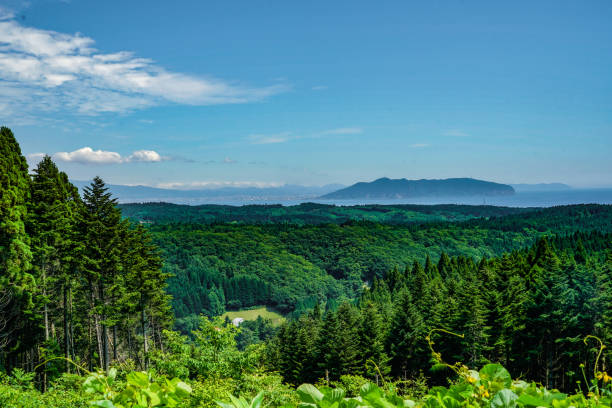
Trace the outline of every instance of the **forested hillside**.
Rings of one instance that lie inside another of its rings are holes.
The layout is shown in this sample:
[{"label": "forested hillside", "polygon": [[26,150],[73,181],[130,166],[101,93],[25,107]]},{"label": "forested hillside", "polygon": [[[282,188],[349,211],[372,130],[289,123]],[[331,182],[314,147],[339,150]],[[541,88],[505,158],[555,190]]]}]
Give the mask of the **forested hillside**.
[{"label": "forested hillside", "polygon": [[194,206],[165,203],[143,203],[141,204],[120,204],[123,215],[135,221],[146,223],[245,223],[249,224],[284,223],[301,225],[308,224],[325,224],[330,223],[341,224],[351,220],[369,221],[395,224],[420,223],[439,221],[460,221],[482,217],[496,217],[533,211],[538,209],[534,208],[518,208],[487,206],[449,205],[367,205],[341,206],[311,203],[305,203],[293,206],[273,205],[250,205],[240,206],[218,205],[202,205]]},{"label": "forested hillside", "polygon": [[[270,347],[270,358],[286,379],[295,384],[314,381],[326,375],[336,380],[348,372],[368,377],[375,374],[373,362],[387,376],[416,379],[430,360],[431,354],[426,338],[430,330],[440,327],[463,336],[445,336],[436,350],[449,359],[477,367],[491,361],[500,362],[511,371],[541,382],[549,388],[570,389],[582,376],[579,364],[591,363],[590,345],[581,341],[587,333],[597,335],[607,344],[612,343],[612,306],[610,302],[612,275],[612,234],[578,233],[567,236],[539,240],[534,246],[478,262],[468,256],[451,257],[444,255],[435,263],[428,258],[424,264],[416,261],[406,268],[389,270],[382,279],[375,278],[371,287],[362,291],[355,305],[345,303],[334,312],[323,313],[318,309],[282,327]],[[426,376],[435,383],[437,377],[434,371]]]},{"label": "forested hillside", "polygon": [[235,308],[259,305],[269,305],[285,313],[297,311],[296,315],[320,302],[333,304],[356,297],[364,282],[368,284],[396,267],[402,270],[416,261],[425,262],[427,257],[436,260],[443,255],[462,256],[478,261],[532,245],[538,237],[545,235],[568,234],[578,231],[612,232],[612,206],[580,205],[553,208],[457,223],[401,224],[386,224],[350,221],[343,224],[306,225],[280,224],[247,225],[219,224],[150,224],[149,230],[164,254],[165,271],[173,275],[169,282],[169,291],[173,296],[173,306],[180,328],[184,325],[183,318],[202,313],[211,316],[220,315],[225,308]]}]

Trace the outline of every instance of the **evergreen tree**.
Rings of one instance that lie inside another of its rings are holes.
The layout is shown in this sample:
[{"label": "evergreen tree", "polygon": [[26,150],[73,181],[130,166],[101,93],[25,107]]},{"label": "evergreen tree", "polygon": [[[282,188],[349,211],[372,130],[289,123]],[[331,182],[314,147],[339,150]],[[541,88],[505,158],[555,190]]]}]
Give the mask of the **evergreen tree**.
[{"label": "evergreen tree", "polygon": [[[45,348],[52,347],[51,340],[56,341],[50,334],[51,327],[56,322],[63,326],[63,340],[62,344],[65,357],[69,357],[69,322],[68,299],[73,280],[77,248],[74,237],[75,214],[80,203],[80,198],[75,187],[69,183],[67,175],[59,170],[49,156],[45,156],[35,169],[30,186],[30,199],[28,203],[28,213],[26,230],[31,239],[31,244],[33,255],[33,269],[37,282],[37,308],[42,310]],[[54,299],[63,299],[61,303],[51,301]]]},{"label": "evergreen tree", "polygon": [[19,339],[19,332],[28,325],[28,316],[32,311],[32,290],[34,286],[34,279],[28,272],[30,268],[31,254],[28,237],[25,230],[25,222],[27,214],[27,202],[29,198],[29,180],[27,163],[11,130],[6,127],[0,127],[0,134],[0,314],[0,356],[9,349],[32,347],[31,340],[24,344],[20,340],[26,340],[28,336]]},{"label": "evergreen tree", "polygon": [[165,322],[169,325],[171,318],[169,311],[169,297],[164,291],[169,274],[162,272],[162,262],[158,251],[144,227],[140,226],[129,230],[123,246],[128,249],[126,258],[124,262],[124,291],[121,303],[125,311],[138,316],[143,342],[143,368],[148,370],[149,337],[148,325],[155,311],[160,314]]},{"label": "evergreen tree", "polygon": [[418,310],[413,302],[412,297],[409,291],[405,289],[399,293],[395,304],[395,311],[391,324],[387,341],[387,347],[391,362],[391,371],[396,376],[406,378],[408,374],[415,374],[428,360],[424,342],[426,334],[423,319]]},{"label": "evergreen tree", "polygon": [[357,322],[359,319],[359,314],[357,310],[348,303],[343,303],[339,307],[337,312],[328,312],[325,316],[320,333],[317,349],[318,353],[318,374],[319,378],[328,378],[332,380],[337,380],[342,375],[355,373],[360,366],[358,329]]},{"label": "evergreen tree", "polygon": [[121,215],[116,206],[116,200],[111,195],[101,178],[95,177],[91,185],[84,189],[83,205],[80,215],[80,225],[81,239],[87,244],[83,253],[84,269],[87,275],[90,303],[100,359],[100,365],[107,371],[110,362],[109,353],[108,327],[112,322],[106,320],[111,310],[110,300],[113,294],[109,292],[119,271],[119,254]]},{"label": "evergreen tree", "polygon": [[379,373],[371,363],[375,364],[383,375],[388,375],[390,368],[388,363],[389,359],[385,352],[385,342],[387,334],[387,330],[384,326],[383,320],[375,304],[369,301],[362,311],[362,317],[359,329],[359,337],[360,341],[359,346],[360,354],[362,359],[361,364],[364,375],[370,378],[375,376]]}]

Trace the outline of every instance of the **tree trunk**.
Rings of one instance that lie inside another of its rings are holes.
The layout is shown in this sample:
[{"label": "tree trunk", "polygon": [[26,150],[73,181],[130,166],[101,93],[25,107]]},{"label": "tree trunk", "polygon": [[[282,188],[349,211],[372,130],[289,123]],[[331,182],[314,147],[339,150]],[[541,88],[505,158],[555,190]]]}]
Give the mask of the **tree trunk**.
[{"label": "tree trunk", "polygon": [[94,328],[95,328],[97,344],[99,360],[100,362],[100,367],[102,368],[104,367],[103,354],[103,349],[101,335],[100,325],[97,312],[95,310],[95,300],[94,287],[93,282],[90,281],[90,298],[91,308],[93,311]]},{"label": "tree trunk", "polygon": [[127,335],[128,353],[128,358],[132,359],[132,348],[131,335],[131,331],[128,325],[127,331]]},{"label": "tree trunk", "polygon": [[144,365],[145,370],[148,370],[149,361],[148,360],[148,348],[147,331],[146,322],[145,309],[144,305],[142,305],[141,310],[141,321],[143,336]]},{"label": "tree trunk", "polygon": [[102,368],[107,374],[109,369],[109,358],[108,335],[108,330],[107,326],[105,322],[106,318],[106,303],[104,287],[102,280],[99,280],[98,284],[99,294],[99,298],[102,305],[102,312],[101,316],[102,324],[102,336],[101,334],[102,342]]},{"label": "tree trunk", "polygon": [[115,325],[114,324],[112,332],[113,338],[113,360],[116,361],[117,359],[117,326]]},{"label": "tree trunk", "polygon": [[[42,278],[44,309],[43,313],[44,317],[45,337],[45,348],[48,344],[49,336],[49,329],[48,308],[46,296],[46,273],[44,263],[44,261],[41,267],[42,271]],[[47,388],[47,376],[46,369],[47,365],[45,363],[45,371],[43,371],[43,378],[42,383],[43,381],[42,388],[43,392],[46,392]]]},{"label": "tree trunk", "polygon": [[65,364],[65,368],[66,372],[70,373],[70,365],[68,361],[70,357],[69,336],[69,326],[68,303],[68,283],[65,281],[63,291],[63,322],[64,328],[63,326],[64,332],[64,356],[66,359]]}]

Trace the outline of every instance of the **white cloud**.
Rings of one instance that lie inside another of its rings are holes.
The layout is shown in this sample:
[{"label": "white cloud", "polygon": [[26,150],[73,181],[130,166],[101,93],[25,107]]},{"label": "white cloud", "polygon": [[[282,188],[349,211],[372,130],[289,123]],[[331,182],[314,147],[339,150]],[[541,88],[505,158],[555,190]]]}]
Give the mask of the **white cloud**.
[{"label": "white cloud", "polygon": [[232,158],[226,157],[223,159],[223,163],[228,164],[232,164],[237,163],[237,161],[230,159]]},{"label": "white cloud", "polygon": [[116,152],[99,150],[94,150],[90,147],[84,147],[71,152],[58,152],[52,155],[55,160],[67,162],[74,162],[84,164],[104,164],[121,163],[123,160],[120,154]]},{"label": "white cloud", "polygon": [[[131,155],[123,157],[118,152],[99,150],[95,150],[90,147],[84,147],[71,152],[56,152],[50,156],[57,161],[78,163],[81,164],[114,164],[140,162],[158,162],[169,159],[152,150],[139,150],[132,153]],[[44,157],[45,153],[34,153],[27,156],[30,163],[36,163]]]},{"label": "white cloud", "polygon": [[128,157],[126,161],[133,162],[159,162],[163,160],[162,156],[161,156],[156,152],[152,150],[139,150],[134,152]]},{"label": "white cloud", "polygon": [[166,182],[157,184],[157,187],[161,188],[172,189],[208,189],[228,187],[251,187],[264,188],[279,187],[284,185],[284,183],[255,181],[195,181],[191,182]]},{"label": "white cloud", "polygon": [[347,127],[345,128],[338,128],[325,130],[311,134],[303,135],[297,135],[290,132],[284,132],[273,134],[255,134],[248,136],[248,138],[252,144],[269,144],[282,143],[294,140],[305,139],[320,138],[326,136],[359,134],[363,133],[363,129],[354,127]]},{"label": "white cloud", "polygon": [[324,85],[316,85],[318,86],[314,86],[313,85],[312,90],[319,91],[328,89],[328,87]]},{"label": "white cloud", "polygon": [[431,145],[424,143],[418,143],[410,145],[411,148],[423,148],[428,147]]},{"label": "white cloud", "polygon": [[164,103],[174,103],[196,105],[207,105],[250,102],[260,100],[287,89],[286,85],[280,84],[259,88],[247,87],[212,78],[205,78],[167,71],[150,60],[136,57],[132,53],[123,51],[105,54],[93,48],[94,40],[79,34],[67,34],[23,26],[0,8],[0,93],[12,96],[10,104],[0,102],[0,114],[9,115],[26,111],[38,113],[65,110],[82,114],[96,114],[104,112],[126,112]]}]

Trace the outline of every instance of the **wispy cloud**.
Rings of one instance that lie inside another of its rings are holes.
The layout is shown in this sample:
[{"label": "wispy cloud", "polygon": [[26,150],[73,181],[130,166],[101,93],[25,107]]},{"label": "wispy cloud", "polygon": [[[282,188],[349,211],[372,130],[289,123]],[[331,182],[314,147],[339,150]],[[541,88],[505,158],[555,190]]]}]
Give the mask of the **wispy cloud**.
[{"label": "wispy cloud", "polygon": [[458,137],[466,137],[470,136],[469,134],[463,131],[456,129],[452,129],[445,131],[442,134],[445,136]]},{"label": "wispy cloud", "polygon": [[252,144],[270,144],[283,143],[295,138],[297,137],[293,135],[292,136],[291,132],[281,132],[283,133],[271,134],[258,134],[250,135],[249,138]]},{"label": "wispy cloud", "polygon": [[327,90],[328,88],[327,86],[323,85],[316,85],[318,86],[314,86],[313,85],[312,90],[318,91]]},{"label": "wispy cloud", "polygon": [[10,9],[2,6],[0,6],[0,20],[7,20],[12,19],[15,17],[15,13]]},{"label": "wispy cloud", "polygon": [[237,161],[230,158],[230,157],[226,157],[223,159],[223,163],[226,164],[233,164],[237,163]]},{"label": "wispy cloud", "polygon": [[314,134],[313,137],[321,137],[329,135],[346,135],[359,134],[363,133],[363,129],[355,127],[347,127],[345,128],[340,128],[325,130],[321,132]]},{"label": "wispy cloud", "polygon": [[283,143],[294,140],[319,138],[327,136],[342,135],[354,135],[363,133],[363,129],[355,127],[347,127],[345,128],[338,128],[325,130],[318,132],[304,135],[296,134],[289,132],[284,132],[273,134],[254,134],[247,137],[252,144],[270,144]]},{"label": "wispy cloud", "polygon": [[429,144],[423,143],[416,143],[409,146],[412,148],[425,148],[430,146]]},{"label": "wispy cloud", "polygon": [[284,183],[274,182],[252,181],[195,181],[191,182],[166,182],[155,185],[160,188],[175,189],[201,189],[199,188],[208,189],[230,187],[249,187],[264,188],[279,187],[284,185]]},{"label": "wispy cloud", "polygon": [[[159,162],[170,159],[152,150],[138,150],[127,156],[123,156],[117,152],[100,150],[95,150],[90,147],[84,147],[71,152],[57,152],[50,155],[54,160],[64,162],[70,162],[82,164],[110,164],[133,163],[148,163]],[[34,153],[27,156],[30,163],[35,163],[39,161],[44,157],[45,153]]]},{"label": "wispy cloud", "polygon": [[206,105],[242,103],[260,100],[286,90],[288,85],[280,84],[264,87],[249,87],[213,78],[206,78],[168,71],[148,59],[140,58],[129,52],[102,53],[94,48],[94,39],[78,34],[68,34],[22,26],[9,11],[0,9],[0,94],[4,96],[0,102],[0,115],[9,115],[41,114],[58,111],[89,115],[111,112],[126,112],[166,103]]}]

